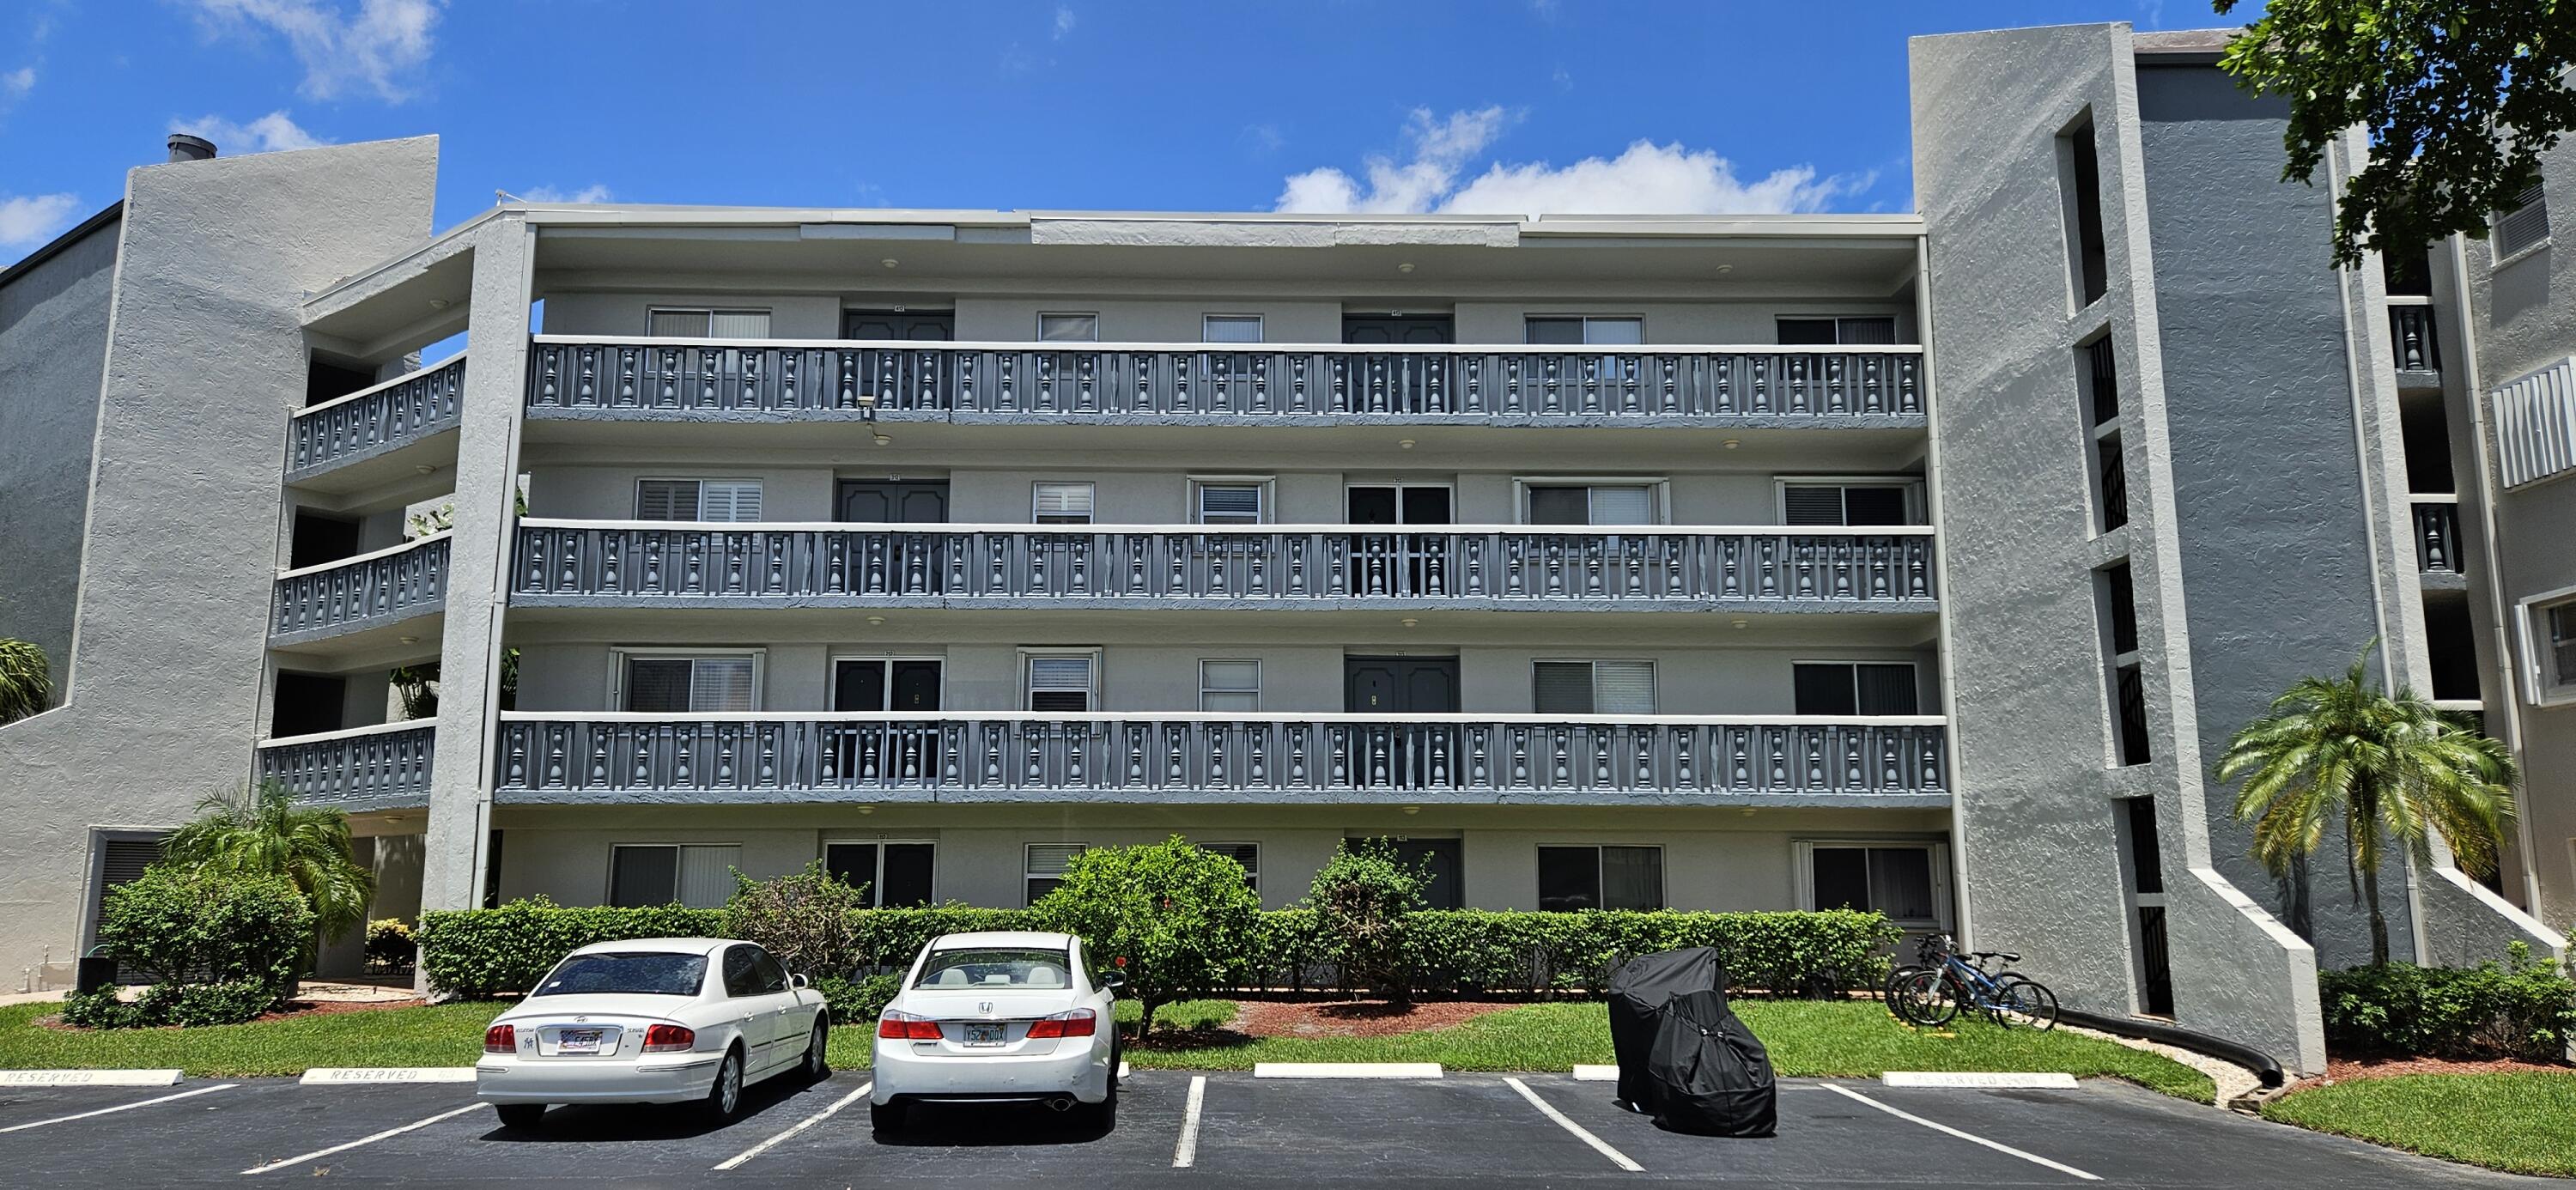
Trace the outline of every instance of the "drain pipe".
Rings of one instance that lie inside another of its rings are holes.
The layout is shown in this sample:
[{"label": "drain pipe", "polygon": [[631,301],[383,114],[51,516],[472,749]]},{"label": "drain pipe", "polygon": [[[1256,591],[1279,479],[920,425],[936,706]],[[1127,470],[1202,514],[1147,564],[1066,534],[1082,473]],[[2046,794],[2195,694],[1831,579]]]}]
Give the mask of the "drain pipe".
[{"label": "drain pipe", "polygon": [[2097,1031],[2162,1043],[2236,1064],[2255,1072],[2262,1089],[2276,1089],[2284,1084],[2286,1076],[2278,1062],[2268,1054],[2225,1039],[2172,1026],[2124,1017],[2108,1017],[2071,1009],[2060,1009],[2061,1021]]}]

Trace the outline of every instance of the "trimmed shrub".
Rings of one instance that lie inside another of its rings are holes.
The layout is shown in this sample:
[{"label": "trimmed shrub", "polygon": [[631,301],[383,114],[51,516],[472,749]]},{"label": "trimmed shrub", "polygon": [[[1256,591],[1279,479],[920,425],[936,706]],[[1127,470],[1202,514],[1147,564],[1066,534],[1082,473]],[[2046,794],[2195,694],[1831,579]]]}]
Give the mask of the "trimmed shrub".
[{"label": "trimmed shrub", "polygon": [[829,977],[852,970],[856,960],[856,919],[868,906],[863,890],[842,882],[817,859],[801,871],[762,882],[737,874],[738,889],[722,913],[722,936],[755,942],[770,952],[790,972]]},{"label": "trimmed shrub", "polygon": [[1072,859],[1060,881],[1030,912],[1044,927],[1079,935],[1092,961],[1116,966],[1129,982],[1124,994],[1141,1001],[1140,1037],[1150,1032],[1157,1007],[1179,998],[1229,986],[1254,944],[1260,904],[1240,863],[1173,837],[1161,844],[1091,848]]},{"label": "trimmed shrub", "polygon": [[893,974],[879,974],[856,980],[838,977],[825,977],[815,981],[813,987],[825,997],[833,1020],[840,1023],[857,1024],[875,1020],[900,990],[901,976]]},{"label": "trimmed shrub", "polygon": [[446,996],[481,997],[525,992],[570,951],[589,943],[636,938],[721,936],[723,911],[675,905],[638,908],[557,906],[542,896],[507,903],[493,910],[432,911],[423,914],[418,932],[423,967],[432,991]]},{"label": "trimmed shrub", "polygon": [[1414,975],[1428,956],[1411,945],[1407,919],[1422,906],[1422,890],[1428,882],[1427,861],[1409,867],[1399,860],[1389,840],[1367,840],[1355,846],[1343,842],[1314,878],[1304,907],[1314,914],[1317,943],[1337,965],[1345,987],[1367,986],[1395,1003],[1409,1000]]},{"label": "trimmed shrub", "polygon": [[2470,968],[2416,966],[2396,963],[2320,973],[2319,990],[2329,1050],[2346,1055],[2430,1056],[2468,1059],[2514,1057],[2537,1061],[2560,1061],[2576,1031],[2576,982],[2547,961],[2533,959],[2526,944],[2514,942],[2504,963],[2489,962]]},{"label": "trimmed shrub", "polygon": [[369,969],[380,972],[398,971],[411,967],[415,961],[417,944],[413,932],[407,923],[398,918],[372,919],[367,923],[365,941],[365,958]]},{"label": "trimmed shrub", "polygon": [[108,892],[99,926],[100,949],[117,960],[122,974],[156,981],[135,1003],[118,1003],[114,992],[101,992],[66,1003],[66,1021],[93,1027],[225,1024],[252,1019],[283,1001],[294,991],[315,916],[302,895],[282,876],[223,877],[156,864],[135,880]]}]

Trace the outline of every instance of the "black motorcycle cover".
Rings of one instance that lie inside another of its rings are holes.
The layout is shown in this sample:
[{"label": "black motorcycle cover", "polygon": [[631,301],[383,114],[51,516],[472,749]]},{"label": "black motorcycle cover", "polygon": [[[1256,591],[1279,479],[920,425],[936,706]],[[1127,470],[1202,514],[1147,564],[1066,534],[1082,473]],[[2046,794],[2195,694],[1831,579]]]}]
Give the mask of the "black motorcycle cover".
[{"label": "black motorcycle cover", "polygon": [[1776,1084],[1765,1047],[1729,1008],[1721,992],[1693,990],[1666,1000],[1645,1066],[1654,1088],[1654,1115],[1657,1126],[1681,1133],[1730,1137],[1768,1137],[1776,1134]]},{"label": "black motorcycle cover", "polygon": [[1708,948],[1689,948],[1638,956],[1618,969],[1610,981],[1608,1007],[1613,1048],[1618,1071],[1616,1097],[1639,1112],[1651,1113],[1656,1109],[1657,1089],[1646,1068],[1649,1053],[1653,1050],[1664,1004],[1676,995],[1700,990],[1722,994],[1726,978],[1716,950]]}]

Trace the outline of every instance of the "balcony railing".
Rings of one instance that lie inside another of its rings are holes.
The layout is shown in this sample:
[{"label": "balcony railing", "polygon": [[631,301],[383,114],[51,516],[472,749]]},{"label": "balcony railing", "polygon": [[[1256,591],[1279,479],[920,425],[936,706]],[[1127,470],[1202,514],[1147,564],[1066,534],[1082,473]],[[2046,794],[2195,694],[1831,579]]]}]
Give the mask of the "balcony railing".
[{"label": "balcony railing", "polygon": [[2391,341],[2396,369],[2402,373],[2437,373],[2442,369],[2430,298],[2393,296],[2388,299]]},{"label": "balcony railing", "polygon": [[829,419],[882,414],[893,419],[1122,420],[1297,423],[1367,417],[1394,422],[1568,424],[1673,423],[1712,419],[1777,420],[1793,424],[1917,424],[1924,413],[1919,346],[1546,348],[1515,346],[1204,345],[637,340],[538,335],[528,362],[528,405],[534,415],[705,420]]},{"label": "balcony railing", "polygon": [[821,605],[914,601],[952,605],[1147,606],[1183,601],[1329,606],[1391,602],[1472,606],[1529,603],[1611,610],[1720,605],[1834,604],[1869,610],[1929,611],[1935,595],[1930,528],[1810,531],[1804,529],[1425,526],[1396,531],[1376,526],[1103,526],[672,523],[529,520],[521,523],[512,599],[522,604]]},{"label": "balcony railing", "polygon": [[440,533],[369,554],[281,573],[274,587],[271,637],[315,638],[365,629],[442,609],[450,554],[449,535]]},{"label": "balcony railing", "polygon": [[292,419],[287,471],[289,479],[345,464],[456,425],[460,414],[465,358],[462,353],[446,361],[346,396],[298,411]]},{"label": "balcony railing", "polygon": [[429,792],[433,746],[433,727],[414,721],[263,741],[257,748],[256,775],[261,782],[276,781],[288,787],[301,803],[337,806],[424,804]]},{"label": "balcony railing", "polygon": [[512,800],[545,802],[940,801],[1405,801],[1687,804],[1693,802],[1947,804],[1944,720],[1928,717],[1869,719],[1397,715],[1229,716],[1206,714],[859,713],[693,716],[504,712],[496,788]]},{"label": "balcony railing", "polygon": [[2413,530],[2420,571],[2424,573],[2464,573],[2457,498],[2449,495],[2412,497]]}]

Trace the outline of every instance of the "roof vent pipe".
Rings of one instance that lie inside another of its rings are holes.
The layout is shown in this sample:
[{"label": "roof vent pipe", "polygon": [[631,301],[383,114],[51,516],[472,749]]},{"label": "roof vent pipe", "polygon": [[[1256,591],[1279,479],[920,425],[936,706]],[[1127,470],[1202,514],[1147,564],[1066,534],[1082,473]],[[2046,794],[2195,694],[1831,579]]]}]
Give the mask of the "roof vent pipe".
[{"label": "roof vent pipe", "polygon": [[168,138],[168,160],[172,163],[213,159],[217,154],[216,146],[210,140],[184,133],[171,133]]}]

